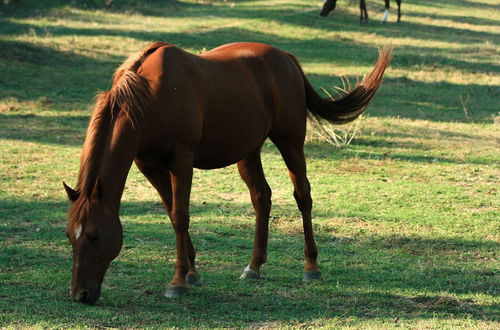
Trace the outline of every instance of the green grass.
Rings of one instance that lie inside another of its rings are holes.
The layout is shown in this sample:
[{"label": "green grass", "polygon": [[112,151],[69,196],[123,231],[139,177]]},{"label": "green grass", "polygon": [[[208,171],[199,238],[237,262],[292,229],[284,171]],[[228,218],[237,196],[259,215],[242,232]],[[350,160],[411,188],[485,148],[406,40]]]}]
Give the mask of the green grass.
[{"label": "green grass", "polygon": [[[496,0],[416,0],[403,3],[403,22],[397,25],[392,12],[388,24],[380,25],[383,1],[369,1],[370,23],[360,27],[356,3],[340,0],[335,11],[326,20],[318,17],[321,3],[307,0],[231,1],[116,1],[113,8],[104,11],[98,3],[86,6],[64,1],[21,0],[21,4],[0,5],[0,312],[0,327],[15,328],[119,327],[130,328],[154,327],[355,328],[499,328],[499,170],[500,22]],[[296,55],[316,88],[341,85],[340,74],[354,79],[368,72],[376,58],[376,47],[392,44],[397,50],[381,90],[362,121],[361,135],[346,148],[338,149],[311,135],[306,146],[314,203],[314,224],[324,281],[305,285],[301,280],[303,261],[301,224],[284,164],[273,144],[265,143],[262,163],[274,194],[268,262],[263,268],[264,281],[242,282],[237,278],[250,257],[253,238],[253,212],[246,189],[234,166],[214,171],[196,171],[193,185],[191,235],[198,252],[198,266],[204,286],[192,289],[186,298],[171,301],[161,295],[173,273],[174,236],[156,193],[134,167],[130,174],[120,211],[125,233],[124,249],[108,270],[101,299],[96,306],[75,305],[68,296],[72,253],[64,232],[68,205],[61,182],[75,183],[82,143],[95,91],[109,88],[112,71],[129,55],[155,40],[168,41],[195,53],[232,41],[258,41],[272,44]]]}]

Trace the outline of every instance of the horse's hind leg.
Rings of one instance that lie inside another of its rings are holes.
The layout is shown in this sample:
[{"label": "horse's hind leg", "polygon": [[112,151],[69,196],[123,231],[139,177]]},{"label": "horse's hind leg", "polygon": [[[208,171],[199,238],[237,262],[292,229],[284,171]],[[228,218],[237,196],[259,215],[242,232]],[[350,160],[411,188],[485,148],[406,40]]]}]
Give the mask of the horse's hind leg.
[{"label": "horse's hind leg", "polygon": [[288,138],[271,137],[271,139],[279,149],[287,166],[291,180],[294,186],[294,194],[298,207],[302,214],[305,243],[304,249],[306,261],[303,281],[319,280],[321,276],[317,263],[317,258],[318,252],[313,235],[311,211],[312,209],[312,201],[310,193],[310,185],[306,173],[306,164],[303,149],[303,139],[292,140]]},{"label": "horse's hind leg", "polygon": [[[172,218],[172,190],[169,169],[158,161],[148,161],[136,159],[136,165],[158,192],[163,202],[163,204],[170,218]],[[195,266],[195,262],[196,252],[188,232],[187,237],[187,243],[189,263],[189,270],[186,276],[186,281],[188,285],[200,285],[200,279]]]},{"label": "horse's hind leg", "polygon": [[250,192],[252,203],[256,213],[256,223],[254,245],[251,259],[249,264],[245,269],[240,277],[241,279],[245,279],[249,278],[254,279],[260,278],[260,266],[266,262],[267,253],[268,231],[269,217],[271,206],[271,190],[265,178],[260,157],[260,148],[247,158],[238,162],[238,168],[240,175],[246,184]]}]

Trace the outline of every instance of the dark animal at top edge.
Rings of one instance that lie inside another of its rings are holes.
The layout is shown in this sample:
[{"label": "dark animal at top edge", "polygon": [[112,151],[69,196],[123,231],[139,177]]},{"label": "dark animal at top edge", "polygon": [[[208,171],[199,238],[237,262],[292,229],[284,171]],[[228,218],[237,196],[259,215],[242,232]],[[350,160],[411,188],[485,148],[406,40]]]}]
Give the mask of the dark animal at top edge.
[{"label": "dark animal at top edge", "polygon": [[[326,17],[329,13],[335,9],[337,0],[325,0],[321,11],[320,16]],[[365,0],[359,0],[360,10],[360,24],[366,23],[368,19],[368,15],[366,7],[366,3]],[[381,21],[384,23],[386,22],[389,14],[390,4],[390,0],[385,0],[385,8],[384,15]],[[401,21],[401,0],[396,0],[398,7],[398,13],[397,22],[400,23]]]}]

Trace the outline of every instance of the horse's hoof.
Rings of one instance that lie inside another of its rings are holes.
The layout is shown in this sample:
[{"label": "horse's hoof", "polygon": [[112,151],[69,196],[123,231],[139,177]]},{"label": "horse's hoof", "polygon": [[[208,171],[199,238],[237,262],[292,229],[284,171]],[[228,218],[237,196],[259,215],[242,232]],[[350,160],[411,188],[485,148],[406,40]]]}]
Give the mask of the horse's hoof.
[{"label": "horse's hoof", "polygon": [[185,279],[188,286],[200,286],[201,284],[200,278],[199,274],[195,273],[190,273],[192,274],[187,274]]},{"label": "horse's hoof", "polygon": [[308,271],[304,272],[303,281],[306,282],[316,281],[321,280],[321,272],[318,270],[310,270],[312,271]]},{"label": "horse's hoof", "polygon": [[172,298],[177,298],[182,297],[186,295],[188,291],[188,288],[184,286],[176,285],[169,285],[165,293],[165,297]]},{"label": "horse's hoof", "polygon": [[247,266],[240,277],[240,279],[260,279],[260,273],[254,270],[253,270],[248,266]]}]

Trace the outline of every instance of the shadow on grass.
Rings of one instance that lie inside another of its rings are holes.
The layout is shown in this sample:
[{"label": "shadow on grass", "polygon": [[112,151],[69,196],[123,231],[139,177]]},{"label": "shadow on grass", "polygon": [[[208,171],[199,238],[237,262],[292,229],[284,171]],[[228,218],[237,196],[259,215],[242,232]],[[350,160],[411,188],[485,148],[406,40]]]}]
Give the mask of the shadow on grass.
[{"label": "shadow on grass", "polygon": [[[14,97],[22,101],[35,101],[43,98],[63,105],[57,107],[79,106],[90,102],[92,97],[99,88],[108,89],[113,69],[121,62],[116,59],[98,59],[55,50],[43,46],[19,42],[0,41],[0,48],[6,54],[5,60],[12,65],[5,69],[4,87],[0,91],[0,98]],[[471,120],[488,122],[496,112],[494,101],[500,93],[499,89],[491,86],[478,84],[425,83],[402,77],[386,80],[369,112],[377,116],[393,116],[440,121],[466,121]],[[236,40],[234,35],[249,35],[241,39],[267,41],[294,53],[305,62],[328,62],[335,60],[340,66],[349,64],[350,58],[349,54],[356,53],[369,54],[359,60],[359,64],[371,65],[375,58],[375,53],[370,47],[344,42],[342,48],[344,52],[331,53],[332,49],[314,50],[319,40],[298,41],[230,28],[200,34],[191,38],[184,38],[182,34],[172,35],[166,39],[182,40],[182,44],[188,47],[198,47],[212,42],[215,47],[223,34],[230,40]],[[472,64],[465,61],[448,60],[445,56],[418,57],[400,52],[392,65],[405,67],[412,64],[434,63],[438,65],[452,66],[459,70],[486,71],[490,68],[485,64]],[[310,74],[309,78],[316,87],[331,87],[334,80],[337,85],[342,83],[328,75]],[[468,119],[464,114],[463,107],[459,95],[468,101]],[[52,82],[47,82],[46,75],[50,74]],[[12,80],[6,77],[17,77]],[[50,89],[46,90],[49,83]]]},{"label": "shadow on grass", "polygon": [[[244,326],[256,322],[283,322],[290,324],[340,317],[366,319],[379,318],[468,318],[482,320],[495,320],[494,305],[479,303],[474,298],[461,296],[469,294],[495,295],[498,276],[492,265],[478,262],[499,248],[493,241],[446,238],[427,238],[394,234],[386,236],[364,235],[353,238],[337,237],[333,234],[317,233],[324,281],[304,286],[301,282],[303,258],[301,251],[302,237],[272,231],[269,246],[269,260],[263,270],[265,280],[242,282],[236,278],[250,255],[253,238],[251,220],[241,227],[230,223],[223,229],[220,221],[203,220],[192,228],[193,241],[198,250],[199,270],[205,285],[193,289],[185,299],[169,300],[160,295],[173,271],[174,237],[171,229],[160,223],[128,222],[124,224],[125,242],[121,255],[112,265],[105,283],[101,300],[94,308],[71,303],[67,295],[70,272],[70,247],[64,235],[64,221],[59,210],[52,221],[45,221],[47,214],[39,211],[65,208],[65,203],[8,201],[2,200],[1,262],[3,271],[1,277],[6,285],[2,294],[2,312],[7,323],[34,325],[45,321],[48,314],[53,325],[81,322],[89,326],[96,325],[140,327],[158,322],[167,327],[196,326]],[[151,212],[150,204],[126,202],[124,210]],[[152,213],[159,215],[160,209],[157,204]],[[224,216],[239,215],[238,207],[235,211]],[[5,217],[4,212],[19,215]],[[23,299],[23,304],[13,303]]]},{"label": "shadow on grass", "polygon": [[[498,25],[498,20],[490,19],[486,18],[482,18],[471,16],[460,16],[444,15],[437,13],[412,13],[412,16],[418,17],[438,19],[439,20],[448,20],[453,21],[459,23],[463,23],[467,24],[481,26],[479,25],[484,25],[489,26]],[[500,5],[499,8],[500,10]]]},{"label": "shadow on grass", "polygon": [[[420,119],[439,122],[492,122],[493,117],[498,114],[495,101],[500,95],[500,88],[491,85],[473,84],[456,84],[445,82],[437,82],[433,83],[414,80],[406,77],[386,78],[366,112],[369,116],[384,117],[398,117],[412,119]],[[330,91],[333,86],[342,86],[342,82],[338,78],[325,75],[309,74],[308,77],[315,87],[323,87]],[[352,82],[356,81],[355,77],[349,77]],[[463,111],[466,106],[467,114]]]},{"label": "shadow on grass", "polygon": [[[89,57],[53,49],[45,46],[16,41],[0,41],[0,50],[5,56],[6,65],[2,68],[5,74],[0,76],[0,81],[4,86],[0,91],[0,98],[14,97],[22,101],[32,101],[42,97],[71,106],[85,104],[99,88],[108,89],[113,69],[121,63],[122,58],[108,55]],[[371,66],[377,54],[371,46],[359,43],[354,40],[341,39],[326,43],[321,36],[307,40],[288,38],[268,32],[264,33],[252,31],[236,27],[214,28],[198,33],[170,33],[139,31],[119,29],[73,28],[62,26],[43,28],[31,24],[6,21],[3,28],[11,34],[22,33],[32,30],[57,36],[116,36],[133,38],[147,42],[155,40],[165,40],[186,48],[202,49],[203,47],[212,48],[222,43],[243,40],[266,42],[293,53],[304,63],[337,63],[340,68],[344,65],[358,65]],[[372,113],[378,116],[396,116],[441,121],[468,121],[463,112],[463,106],[458,96],[462,96],[469,101],[469,115],[472,120],[488,122],[496,112],[495,101],[500,92],[498,88],[486,85],[473,84],[427,83],[401,77],[386,80],[378,96],[382,101],[373,103],[376,110],[379,103],[385,107]],[[414,66],[437,67],[449,67],[453,70],[489,74],[500,69],[495,63],[479,63],[450,58],[447,51],[435,50],[433,55],[414,55],[427,53],[429,49],[408,46],[399,48],[392,63],[393,68]],[[331,86],[332,78],[328,75],[317,75],[311,74],[310,78],[317,88]],[[389,36],[393,33],[400,33],[400,28],[389,27],[375,32]],[[248,9],[224,8],[221,17],[226,13],[242,11],[246,13]],[[443,35],[431,30],[430,35]],[[49,74],[52,81],[46,81]],[[286,21],[294,20],[287,16]],[[183,13],[189,16],[194,13]],[[355,23],[342,28],[348,28]],[[188,6],[201,6],[182,4]]]},{"label": "shadow on grass", "polygon": [[0,40],[0,48],[3,64],[0,68],[1,72],[0,77],[0,99],[12,98],[16,100],[35,103],[36,106],[40,106],[37,102],[42,99],[46,106],[58,109],[65,109],[77,106],[81,108],[83,104],[89,103],[99,88],[103,89],[110,84],[112,72],[116,67],[117,59],[113,61],[106,59],[100,60],[70,52],[59,50],[39,44],[17,41]]},{"label": "shadow on grass", "polygon": [[[143,11],[133,6],[125,6],[121,12],[125,14],[131,11],[150,16],[155,16],[166,19],[173,18],[195,19],[210,16],[215,17],[241,19],[258,19],[267,18],[271,21],[277,22],[281,24],[318,29],[318,37],[328,39],[332,36],[320,35],[320,31],[325,34],[336,31],[367,32],[376,33],[388,37],[406,37],[409,33],[413,39],[428,40],[443,40],[443,35],[447,36],[446,40],[450,42],[469,43],[479,42],[483,43],[486,39],[494,39],[496,34],[487,32],[475,31],[444,26],[437,26],[406,22],[402,24],[387,24],[383,25],[377,21],[369,21],[368,25],[360,25],[350,17],[340,15],[333,18],[321,18],[313,12],[300,10],[296,12],[285,5],[275,8],[268,7],[263,0],[264,10],[258,10],[253,7],[244,6],[210,5],[187,3],[181,3],[159,6],[155,4],[145,4],[144,8],[152,9]],[[74,29],[62,26],[52,26],[41,28],[35,25],[21,24],[17,27],[15,23],[7,21],[3,28],[6,33],[13,34],[23,34],[30,30],[37,31],[42,35],[48,33],[55,35],[82,35],[109,36],[118,34],[147,41],[163,40],[177,43],[184,47],[188,47],[181,43],[182,39],[165,39],[166,34],[158,32],[153,32],[113,29],[100,29],[90,28]],[[99,19],[87,14],[64,12],[67,17],[77,21],[98,21]],[[214,47],[220,44],[220,40],[217,44],[198,44],[196,48],[209,47]],[[12,17],[23,17],[24,12],[12,14]],[[184,38],[197,37],[187,33],[183,33]],[[49,10],[41,10],[46,15],[51,15]],[[276,35],[277,39],[283,36]],[[101,23],[113,23],[107,21]]]},{"label": "shadow on grass", "polygon": [[489,4],[484,2],[477,1],[463,0],[442,0],[438,2],[431,0],[419,0],[419,4],[428,6],[429,7],[434,7],[441,8],[449,6],[463,7],[480,9],[492,10],[493,11],[500,10],[500,5]]},{"label": "shadow on grass", "polygon": [[[496,165],[496,161],[492,159],[479,158],[481,157],[463,159],[439,155],[436,160],[435,154],[427,155],[417,154],[412,151],[424,151],[429,148],[419,143],[403,142],[397,142],[385,140],[369,140],[361,138],[357,138],[354,144],[361,147],[365,146],[367,150],[362,150],[358,148],[352,149],[337,149],[327,142],[312,142],[307,144],[305,148],[306,158],[327,159],[335,160],[354,157],[364,159],[385,159],[387,158],[415,163],[434,163],[437,161],[446,163],[467,164]],[[378,155],[379,151],[369,150],[375,147],[380,148],[384,148],[384,155]],[[394,148],[399,150],[390,150]],[[403,148],[407,150],[400,150]]]},{"label": "shadow on grass", "polygon": [[[280,23],[305,27],[313,27],[327,32],[339,30],[343,31],[376,32],[388,37],[401,36],[410,32],[413,38],[425,40],[441,40],[445,34],[448,39],[456,38],[462,42],[480,42],[487,38],[492,38],[497,35],[491,33],[467,30],[450,27],[416,24],[408,22],[401,24],[380,24],[379,19],[369,21],[367,25],[359,26],[358,21],[349,15],[343,15],[338,12],[325,19],[319,17],[320,5],[309,7],[293,4],[282,4],[278,7],[270,7],[266,1],[262,0],[260,7],[258,1],[252,6],[246,6],[243,1],[232,1],[231,5],[223,1],[214,1],[207,3],[189,3],[173,1],[124,1],[118,2],[108,11],[126,14],[137,13],[142,15],[169,18],[175,17],[195,19],[208,16],[213,16],[240,19],[260,19],[264,17]],[[51,14],[51,11],[60,7],[69,7],[66,2],[58,0],[44,1],[43,5],[35,1],[29,1],[23,6],[6,6],[6,17],[37,17]],[[76,20],[87,20],[88,15],[71,13],[65,10],[64,14]],[[468,6],[472,8],[483,8],[490,5],[479,3],[470,3],[462,1],[458,6]],[[85,9],[92,9],[79,4],[75,3],[71,5]],[[436,7],[436,2],[429,6]],[[381,5],[377,5],[378,9],[382,9]],[[498,9],[498,5],[490,7]],[[419,4],[425,1],[420,0]]]},{"label": "shadow on grass", "polygon": [[32,113],[14,114],[5,115],[0,113],[0,138],[8,140],[19,140],[47,144],[56,144],[75,146],[82,146],[86,128],[90,118],[86,116],[43,116]]}]

